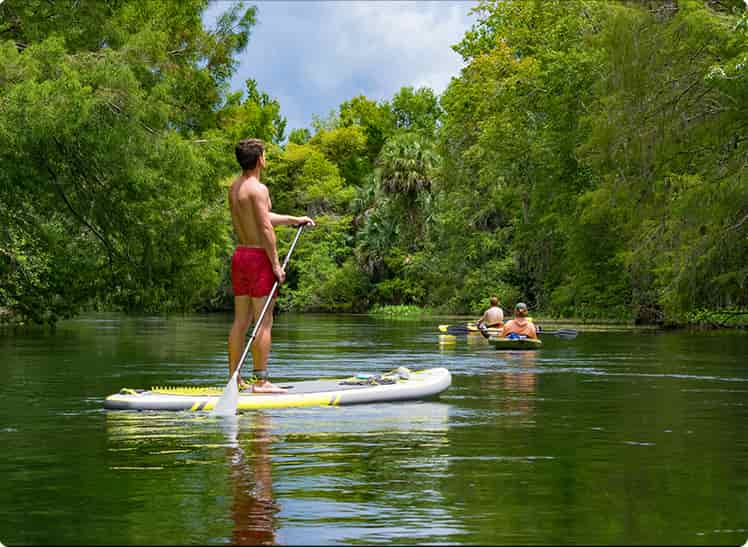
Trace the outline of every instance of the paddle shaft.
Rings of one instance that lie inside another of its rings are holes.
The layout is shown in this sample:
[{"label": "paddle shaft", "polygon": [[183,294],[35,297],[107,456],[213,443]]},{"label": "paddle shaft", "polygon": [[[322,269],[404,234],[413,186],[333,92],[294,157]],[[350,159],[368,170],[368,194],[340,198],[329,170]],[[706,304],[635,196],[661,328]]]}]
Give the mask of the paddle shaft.
[{"label": "paddle shaft", "polygon": [[555,331],[542,331],[537,334],[542,335],[549,335],[556,336],[563,339],[573,339],[577,337],[578,333],[576,330],[570,329],[563,329]]},{"label": "paddle shaft", "polygon": [[[555,336],[562,339],[567,340],[572,340],[576,338],[579,333],[575,330],[559,330],[555,331],[540,331],[536,333],[539,339],[542,336]],[[490,334],[484,329],[480,329],[480,332],[486,339],[490,338]]]},{"label": "paddle shaft", "polygon": [[[279,281],[276,279],[262,309],[259,317],[255,323],[250,337],[246,345],[237,367],[232,376],[233,381],[238,375],[240,370],[244,363],[261,324],[277,289],[279,285]],[[291,255],[294,249],[304,227],[303,224],[298,227],[298,230],[286,256],[283,263],[282,268],[285,270]]]},{"label": "paddle shaft", "polygon": [[[466,326],[460,325],[445,326],[447,328],[442,331],[451,334],[466,334],[475,332],[479,332],[487,339],[490,335],[486,328],[477,327],[477,330],[470,329]],[[573,339],[577,337],[578,333],[576,330],[570,329],[561,329],[554,331],[549,331],[537,330],[537,336],[556,336],[563,339]]]}]

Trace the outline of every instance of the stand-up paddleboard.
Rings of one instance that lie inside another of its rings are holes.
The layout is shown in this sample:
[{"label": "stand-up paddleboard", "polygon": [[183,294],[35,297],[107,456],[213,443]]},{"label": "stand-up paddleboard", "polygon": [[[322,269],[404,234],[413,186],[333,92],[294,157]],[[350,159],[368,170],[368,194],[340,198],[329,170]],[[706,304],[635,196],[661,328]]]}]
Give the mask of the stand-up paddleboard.
[{"label": "stand-up paddleboard", "polygon": [[520,339],[492,336],[488,338],[489,343],[493,345],[497,349],[523,350],[539,349],[542,345],[542,341],[538,339],[524,338]]},{"label": "stand-up paddleboard", "polygon": [[[240,410],[321,406],[335,406],[420,399],[437,395],[451,386],[451,374],[446,368],[436,368],[414,371],[401,367],[396,370],[383,374],[359,374],[354,377],[282,383],[280,387],[287,389],[287,393],[271,394],[240,392],[238,406]],[[219,387],[156,387],[146,390],[124,388],[118,393],[108,396],[104,402],[104,408],[122,410],[193,410],[208,411],[213,409],[223,393],[223,388]]]}]

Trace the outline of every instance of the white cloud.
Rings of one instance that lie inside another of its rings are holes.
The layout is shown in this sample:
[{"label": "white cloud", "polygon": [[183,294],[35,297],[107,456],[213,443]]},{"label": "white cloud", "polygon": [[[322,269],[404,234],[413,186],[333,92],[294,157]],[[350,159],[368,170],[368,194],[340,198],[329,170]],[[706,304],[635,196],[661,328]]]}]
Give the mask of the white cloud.
[{"label": "white cloud", "polygon": [[[403,86],[430,87],[437,93],[443,92],[452,77],[458,75],[463,62],[450,47],[459,42],[474,20],[468,13],[476,2],[456,1],[377,1],[286,2],[276,1],[253,1],[258,8],[258,23],[254,28],[248,47],[240,56],[240,65],[232,83],[233,89],[240,89],[247,78],[257,79],[260,88],[279,100],[283,113],[288,119],[290,129],[309,125],[314,114],[324,116],[342,102],[362,93],[372,100],[388,100]],[[209,7],[206,20],[225,10],[227,4],[216,3]]]}]

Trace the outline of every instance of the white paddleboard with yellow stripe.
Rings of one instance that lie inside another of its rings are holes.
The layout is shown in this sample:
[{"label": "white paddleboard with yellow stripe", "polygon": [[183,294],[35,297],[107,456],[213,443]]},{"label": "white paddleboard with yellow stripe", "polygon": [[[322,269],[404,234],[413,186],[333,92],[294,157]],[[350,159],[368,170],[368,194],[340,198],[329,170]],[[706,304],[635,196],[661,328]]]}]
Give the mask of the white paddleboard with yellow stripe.
[{"label": "white paddleboard with yellow stripe", "polygon": [[[401,367],[395,371],[383,374],[361,374],[346,378],[279,383],[288,392],[280,394],[264,394],[248,392],[240,392],[238,403],[239,410],[320,406],[336,406],[421,399],[437,395],[451,386],[451,373],[445,368],[436,368],[414,371]],[[120,410],[179,410],[209,411],[213,409],[223,393],[223,387],[155,387],[148,390],[141,390],[124,388],[118,393],[108,396],[104,402],[104,408]]]}]

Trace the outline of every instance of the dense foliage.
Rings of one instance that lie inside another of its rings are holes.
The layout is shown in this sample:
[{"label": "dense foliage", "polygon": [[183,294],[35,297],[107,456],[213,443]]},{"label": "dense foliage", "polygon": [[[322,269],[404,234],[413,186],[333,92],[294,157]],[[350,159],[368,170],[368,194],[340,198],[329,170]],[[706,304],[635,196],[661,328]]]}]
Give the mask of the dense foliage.
[{"label": "dense foliage", "polygon": [[284,135],[278,104],[261,95],[250,80],[246,99],[224,92],[236,61],[234,55],[246,45],[255,15],[254,8],[229,10],[213,31],[205,31],[200,15],[208,1],[51,2],[33,0],[0,4],[0,226],[0,307],[16,316],[49,323],[76,313],[84,305],[148,311],[190,308],[213,296],[231,247],[225,219],[225,194],[218,182],[233,171],[232,141],[249,132],[277,142]]},{"label": "dense foliage", "polygon": [[[207,1],[32,2],[0,4],[0,311],[13,317],[51,323],[86,306],[149,311],[226,308],[232,305],[227,263],[233,246],[224,190],[236,173],[231,146],[242,137],[257,136],[269,142],[267,182],[276,212],[314,215],[320,227],[306,232],[297,248],[280,303],[285,310],[362,311],[388,305],[476,313],[497,293],[506,309],[520,298],[544,314],[657,322],[691,321],[722,309],[739,318],[748,305],[748,183],[746,176],[748,113],[748,19],[743,1],[482,1],[476,5],[478,21],[454,47],[466,64],[441,97],[426,88],[404,87],[387,102],[355,96],[309,128],[292,128],[287,138],[279,104],[248,79],[243,93],[230,93],[227,86],[239,53],[248,43],[257,12],[236,3],[211,31],[199,19]],[[281,253],[292,236],[292,229],[279,229]]]}]

